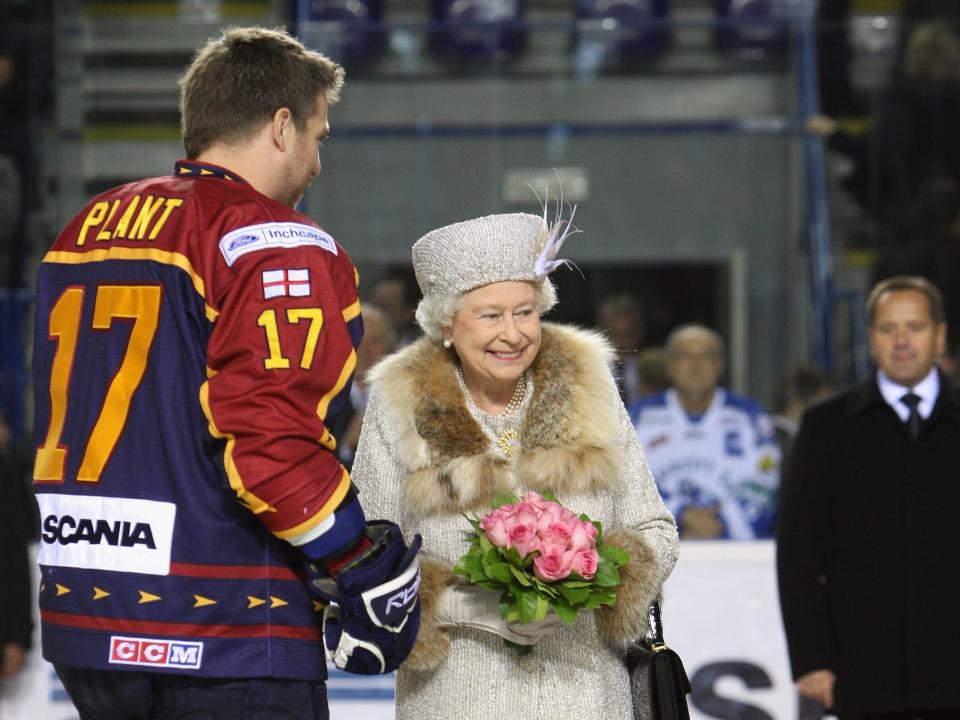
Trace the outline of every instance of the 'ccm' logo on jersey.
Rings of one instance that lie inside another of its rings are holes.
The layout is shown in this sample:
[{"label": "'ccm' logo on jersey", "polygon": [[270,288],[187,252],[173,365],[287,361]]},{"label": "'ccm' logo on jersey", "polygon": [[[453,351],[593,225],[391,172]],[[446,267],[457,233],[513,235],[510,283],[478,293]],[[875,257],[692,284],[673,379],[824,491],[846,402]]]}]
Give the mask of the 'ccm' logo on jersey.
[{"label": "'ccm' logo on jersey", "polygon": [[156,667],[171,667],[197,669],[201,667],[203,642],[193,642],[111,636],[109,663]]}]

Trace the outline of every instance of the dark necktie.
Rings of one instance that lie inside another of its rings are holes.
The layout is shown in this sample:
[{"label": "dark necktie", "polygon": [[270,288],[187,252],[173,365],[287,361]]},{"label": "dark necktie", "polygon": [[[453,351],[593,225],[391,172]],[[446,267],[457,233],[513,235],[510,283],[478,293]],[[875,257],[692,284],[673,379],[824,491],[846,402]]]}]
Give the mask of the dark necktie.
[{"label": "dark necktie", "polygon": [[909,409],[909,414],[906,421],[911,439],[916,440],[919,436],[921,424],[921,417],[918,408],[921,398],[916,394],[909,392],[900,398],[900,402],[904,403]]}]

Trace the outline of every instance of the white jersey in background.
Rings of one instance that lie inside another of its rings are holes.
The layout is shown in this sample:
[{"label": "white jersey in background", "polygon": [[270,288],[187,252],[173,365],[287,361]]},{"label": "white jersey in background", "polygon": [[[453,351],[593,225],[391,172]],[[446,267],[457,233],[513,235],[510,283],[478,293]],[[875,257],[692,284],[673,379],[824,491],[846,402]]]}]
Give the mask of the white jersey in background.
[{"label": "white jersey in background", "polygon": [[691,417],[686,413],[673,389],[637,401],[630,409],[630,414],[656,482],[666,505],[681,523],[681,513],[687,508],[719,507],[719,517],[725,528],[724,537],[743,540],[772,537],[779,480],[780,452],[771,420],[754,401],[719,388],[707,410],[700,417]]}]

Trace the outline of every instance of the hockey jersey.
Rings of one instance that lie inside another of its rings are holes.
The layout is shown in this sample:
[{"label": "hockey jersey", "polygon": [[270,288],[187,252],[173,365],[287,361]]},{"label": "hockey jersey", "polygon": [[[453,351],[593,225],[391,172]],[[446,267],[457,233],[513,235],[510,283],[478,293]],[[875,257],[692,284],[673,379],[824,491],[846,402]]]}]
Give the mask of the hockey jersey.
[{"label": "hockey jersey", "polygon": [[717,506],[726,538],[743,540],[770,537],[773,530],[779,482],[780,452],[770,418],[751,400],[719,388],[705,414],[691,418],[681,405],[674,389],[641,399],[631,407],[630,414],[659,490],[667,506],[682,525],[682,514],[685,509]]},{"label": "hockey jersey", "polygon": [[362,329],[354,265],[334,239],[305,216],[265,196],[226,169],[181,160],[173,176],[150,179],[112,189],[93,199],[62,232],[38,269],[34,355],[36,455],[34,481],[41,511],[40,602],[44,657],[55,663],[102,669],[133,669],[223,677],[278,677],[320,680],[326,673],[320,638],[321,609],[302,581],[302,560],[293,548],[312,539],[349,490],[350,478],[334,454],[336,443],[328,428],[348,395]]}]

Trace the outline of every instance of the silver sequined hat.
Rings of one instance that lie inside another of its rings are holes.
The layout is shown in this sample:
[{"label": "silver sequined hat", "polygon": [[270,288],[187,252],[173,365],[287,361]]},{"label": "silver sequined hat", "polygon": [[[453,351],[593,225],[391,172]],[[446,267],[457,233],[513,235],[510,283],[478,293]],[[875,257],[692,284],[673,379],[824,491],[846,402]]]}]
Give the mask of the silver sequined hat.
[{"label": "silver sequined hat", "polygon": [[565,238],[574,231],[571,220],[556,220],[549,225],[544,217],[523,213],[491,215],[456,223],[431,231],[419,239],[412,248],[412,258],[418,284],[424,295],[457,295],[478,287],[499,281],[543,281],[557,266],[567,261],[555,259],[556,253]]}]

